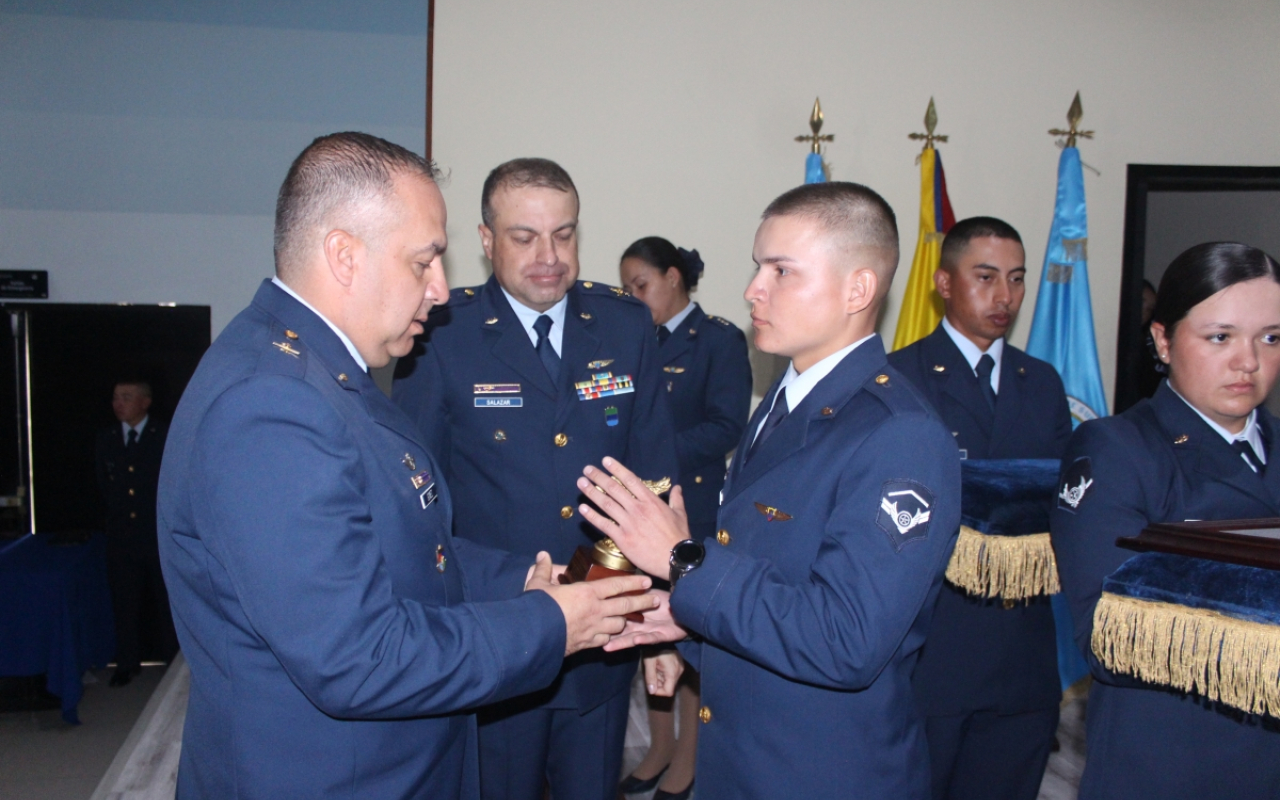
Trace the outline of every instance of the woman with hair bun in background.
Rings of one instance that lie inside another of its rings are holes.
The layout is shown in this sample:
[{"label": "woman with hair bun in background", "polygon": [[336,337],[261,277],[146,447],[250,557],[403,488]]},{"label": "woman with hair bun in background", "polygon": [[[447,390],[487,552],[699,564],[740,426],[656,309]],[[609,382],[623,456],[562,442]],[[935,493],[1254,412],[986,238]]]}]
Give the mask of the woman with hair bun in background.
[{"label": "woman with hair bun in background", "polygon": [[[748,419],[752,382],[745,337],[737,327],[721,317],[709,316],[690,297],[705,267],[696,250],[680,249],[664,238],[653,236],[637,240],[621,255],[620,274],[623,287],[648,306],[653,316],[666,389],[675,423],[681,485],[692,538],[714,537],[720,490],[724,483],[727,456],[737,445]],[[618,787],[625,794],[637,794],[658,787],[653,800],[686,800],[693,787],[699,702],[696,672],[686,668],[675,703],[651,696],[649,710],[651,748],[643,761]],[[680,711],[679,739],[675,731],[675,709]]]}]

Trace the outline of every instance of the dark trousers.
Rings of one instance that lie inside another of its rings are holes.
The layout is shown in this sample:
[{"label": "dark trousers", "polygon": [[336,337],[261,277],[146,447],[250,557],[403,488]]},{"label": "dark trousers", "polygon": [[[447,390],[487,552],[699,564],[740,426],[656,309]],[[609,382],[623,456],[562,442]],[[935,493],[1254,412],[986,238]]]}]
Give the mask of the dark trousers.
[{"label": "dark trousers", "polygon": [[930,753],[932,780],[932,797],[936,800],[1036,800],[1050,754],[1058,722],[1059,710],[1054,709],[1002,715],[994,711],[978,711],[963,715],[926,717],[926,731]]},{"label": "dark trousers", "polygon": [[136,541],[133,534],[108,533],[107,550],[108,578],[111,592],[116,635],[116,662],[119,669],[136,670],[141,665],[143,630],[148,631],[154,653],[165,661],[177,652],[177,641],[157,549]]},{"label": "dark trousers", "polygon": [[500,704],[479,715],[481,794],[483,800],[543,800],[545,786],[549,784],[551,800],[615,800],[622,767],[623,746],[628,716],[630,693],[625,690],[591,711],[581,714],[575,709],[524,708],[518,700]]}]

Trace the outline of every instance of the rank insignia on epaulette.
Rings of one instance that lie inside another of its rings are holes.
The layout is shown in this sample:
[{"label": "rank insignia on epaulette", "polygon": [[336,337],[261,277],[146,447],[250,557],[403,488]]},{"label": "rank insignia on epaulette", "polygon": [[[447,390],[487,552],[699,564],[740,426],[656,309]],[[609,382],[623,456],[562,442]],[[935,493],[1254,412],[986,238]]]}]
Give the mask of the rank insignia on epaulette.
[{"label": "rank insignia on epaulette", "polygon": [[617,287],[610,287],[610,289],[615,295],[620,296],[626,295],[628,293],[624,289]]},{"label": "rank insignia on epaulette", "polygon": [[436,570],[441,573],[445,572],[447,560],[443,553],[443,545],[437,545],[436,552]]},{"label": "rank insignia on epaulette", "polygon": [[728,320],[718,316],[714,315],[708,315],[708,319],[727,327],[732,324]]},{"label": "rank insignia on epaulette", "polygon": [[685,368],[676,366],[666,366],[662,368],[664,372],[676,374],[680,374],[686,372]]},{"label": "rank insignia on epaulette", "polygon": [[273,342],[272,344],[282,352],[296,358],[301,355],[301,351],[294,349],[290,343],[286,341],[287,342]]},{"label": "rank insignia on epaulette", "polygon": [[606,367],[614,362],[614,359],[606,359],[602,360],[590,361],[586,368],[593,370],[600,369]]},{"label": "rank insignia on epaulette", "polygon": [[779,521],[789,521],[794,518],[787,513],[779,511],[776,507],[769,506],[755,501],[754,506],[759,512],[764,515],[768,522]]}]

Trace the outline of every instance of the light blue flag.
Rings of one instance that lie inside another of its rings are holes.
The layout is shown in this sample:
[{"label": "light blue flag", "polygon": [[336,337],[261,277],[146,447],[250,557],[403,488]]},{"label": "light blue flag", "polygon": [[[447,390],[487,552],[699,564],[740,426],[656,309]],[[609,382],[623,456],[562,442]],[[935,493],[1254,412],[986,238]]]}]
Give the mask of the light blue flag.
[{"label": "light blue flag", "polygon": [[804,183],[807,184],[826,182],[825,172],[823,168],[822,158],[821,154],[811,152],[807,157]]},{"label": "light blue flag", "polygon": [[[1053,365],[1062,376],[1074,428],[1086,420],[1108,415],[1097,353],[1087,273],[1087,215],[1081,162],[1077,147],[1065,147],[1060,157],[1055,211],[1047,247],[1031,329],[1026,349],[1028,353]],[[1057,631],[1059,674],[1064,689],[1087,674],[1087,666],[1073,639],[1070,615],[1065,599],[1061,594],[1051,597]]]}]

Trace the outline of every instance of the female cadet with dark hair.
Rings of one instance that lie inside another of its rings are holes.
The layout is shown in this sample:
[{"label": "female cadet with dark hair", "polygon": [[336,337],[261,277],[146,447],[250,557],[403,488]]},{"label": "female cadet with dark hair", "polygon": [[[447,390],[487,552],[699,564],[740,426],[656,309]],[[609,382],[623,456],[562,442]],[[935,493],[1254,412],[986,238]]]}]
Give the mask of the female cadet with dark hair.
[{"label": "female cadet with dark hair", "polygon": [[[659,344],[658,353],[675,423],[680,479],[692,537],[699,540],[714,534],[720,492],[724,482],[727,454],[736,447],[748,419],[751,391],[751,374],[744,334],[727,320],[706,314],[688,296],[697,284],[704,265],[696,250],[683,250],[662,237],[651,236],[636,241],[621,255],[620,272],[623,287],[651,309]],[[676,740],[673,707],[661,700],[652,701],[649,712],[652,745],[646,758],[618,787],[625,793],[645,792],[659,786],[654,800],[684,800],[692,790],[699,704],[696,673],[687,669],[679,690],[680,738]]]},{"label": "female cadet with dark hair", "polygon": [[1172,261],[1161,282],[1151,324],[1156,355],[1168,374],[1154,395],[1118,416],[1083,423],[1074,433],[1064,459],[1059,498],[1052,516],[1051,532],[1062,584],[1074,617],[1075,637],[1090,664],[1094,679],[1088,701],[1087,760],[1079,794],[1081,800],[1100,798],[1280,798],[1280,727],[1273,718],[1245,714],[1194,693],[1181,693],[1106,669],[1091,643],[1104,581],[1135,554],[1115,546],[1116,538],[1136,536],[1148,523],[1280,517],[1280,424],[1262,405],[1280,372],[1280,265],[1263,251],[1238,243],[1206,243],[1191,248]]}]

